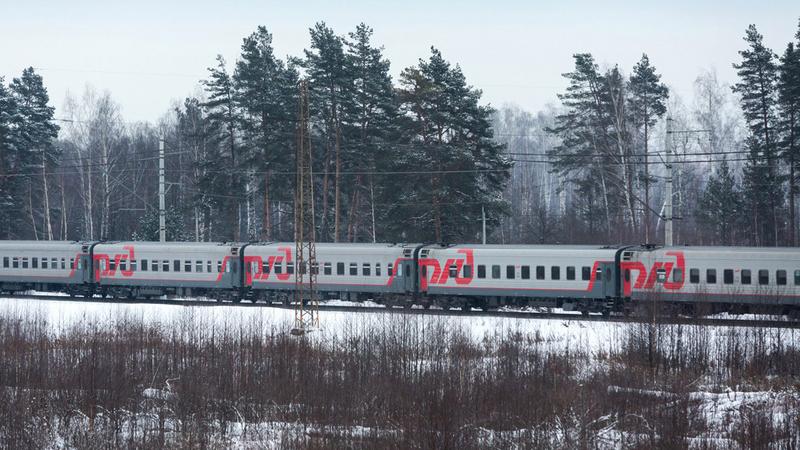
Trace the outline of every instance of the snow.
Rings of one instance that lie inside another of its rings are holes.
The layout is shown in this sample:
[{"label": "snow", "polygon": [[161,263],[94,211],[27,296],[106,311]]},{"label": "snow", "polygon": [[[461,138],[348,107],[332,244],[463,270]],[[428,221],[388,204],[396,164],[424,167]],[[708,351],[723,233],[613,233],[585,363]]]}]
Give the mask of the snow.
[{"label": "snow", "polygon": [[[535,338],[546,352],[582,352],[588,361],[575,376],[578,380],[590,375],[601,365],[614,364],[604,356],[618,351],[632,331],[642,332],[647,325],[629,323],[546,318],[408,314],[401,311],[350,312],[322,310],[320,314],[321,327],[308,334],[309,338],[325,340],[355,332],[366,331],[401,321],[413,325],[444,325],[464,333],[477,342],[509,334],[518,334]],[[177,330],[187,322],[201,328],[220,327],[230,330],[240,326],[266,333],[288,333],[293,326],[294,310],[277,307],[245,307],[229,304],[210,303],[203,306],[184,306],[177,304],[129,304],[16,298],[0,301],[0,318],[31,318],[44,322],[54,334],[75,325],[90,324],[112,327],[121,321],[141,321]],[[735,432],[730,425],[742,422],[747,411],[767,411],[776,425],[788,419],[788,412],[800,404],[800,395],[797,391],[778,392],[732,387],[704,386],[693,386],[694,392],[676,393],[652,389],[637,389],[621,386],[608,386],[607,394],[655,398],[668,403],[684,400],[690,402],[691,420],[707,423],[707,432],[688,441],[689,448],[705,448],[712,442],[724,449]],[[216,425],[228,431],[219,448],[277,448],[282,439],[317,433],[340,434],[354,436],[386,436],[395,430],[358,427],[317,427],[307,424],[275,422],[247,423],[241,421]],[[766,340],[765,344],[778,343],[784,348],[800,348],[800,331],[793,329],[775,329],[761,330],[738,326],[715,326],[702,328],[707,334],[709,355],[716,355],[714,348],[722,345],[738,332],[750,337],[757,333]],[[623,448],[633,435],[623,432],[621,422],[637,418],[604,416],[595,420],[598,428],[596,438],[597,448]],[[525,429],[500,431],[478,428],[483,443],[506,442],[531,431]],[[177,400],[168,383],[160,388],[141,389],[142,400],[167,404]],[[681,327],[701,327],[692,325],[665,325],[660,340],[666,344],[677,336],[669,334]],[[130,417],[131,426],[150,428],[158,426],[151,417]],[[351,302],[332,301],[327,304],[353,306]],[[166,429],[180,429],[179,423],[167,423]],[[554,440],[559,440],[558,433],[569,432],[565,430],[552,430]],[[186,339],[196,339],[198,334],[186,333]],[[424,366],[428,361],[417,361]]]}]

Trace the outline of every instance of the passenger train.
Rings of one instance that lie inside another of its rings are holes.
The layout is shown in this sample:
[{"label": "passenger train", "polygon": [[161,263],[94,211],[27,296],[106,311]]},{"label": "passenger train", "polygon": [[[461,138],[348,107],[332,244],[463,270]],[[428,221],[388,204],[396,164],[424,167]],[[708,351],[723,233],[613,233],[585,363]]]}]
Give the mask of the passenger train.
[{"label": "passenger train", "polygon": [[313,272],[321,299],[369,300],[389,306],[493,309],[506,306],[542,306],[589,313],[626,314],[638,308],[658,307],[686,313],[753,312],[800,316],[800,250],[787,248],[523,245],[342,244],[324,243],[316,244],[316,262],[310,267],[297,266],[294,243],[258,242],[253,243],[0,241],[0,294],[34,290],[66,293],[72,296],[99,296],[119,298],[161,298],[165,296],[206,297],[222,301],[282,302],[289,305],[295,285],[295,271]]}]

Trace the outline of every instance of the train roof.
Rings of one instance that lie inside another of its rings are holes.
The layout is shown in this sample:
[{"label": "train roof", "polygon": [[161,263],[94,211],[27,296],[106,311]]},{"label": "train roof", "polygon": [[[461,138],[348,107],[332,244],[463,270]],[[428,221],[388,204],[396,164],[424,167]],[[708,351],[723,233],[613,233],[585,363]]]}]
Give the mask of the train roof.
[{"label": "train roof", "polygon": [[743,246],[739,247],[735,246],[686,246],[657,247],[652,250],[665,251],[671,251],[678,250],[686,252],[730,253],[735,253],[740,254],[744,253],[759,254],[769,253],[770,254],[800,254],[800,248],[794,247],[747,247]]},{"label": "train roof", "polygon": [[0,248],[13,249],[42,250],[47,249],[68,248],[79,247],[87,242],[75,241],[48,241],[26,240],[0,240]]},{"label": "train roof", "polygon": [[617,250],[621,246],[595,245],[529,245],[507,244],[459,244],[448,247],[449,248],[463,248],[486,249],[494,249],[503,250],[512,249],[545,250]]}]

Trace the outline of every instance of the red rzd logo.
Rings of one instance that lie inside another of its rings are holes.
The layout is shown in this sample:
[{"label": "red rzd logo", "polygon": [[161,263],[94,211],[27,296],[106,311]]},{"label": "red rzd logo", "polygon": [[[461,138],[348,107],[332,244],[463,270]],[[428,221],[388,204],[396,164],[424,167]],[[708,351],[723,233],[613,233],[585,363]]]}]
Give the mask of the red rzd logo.
[{"label": "red rzd logo", "polygon": [[[447,259],[443,267],[440,266],[439,261],[433,258],[420,258],[418,262],[421,273],[427,274],[420,277],[422,290],[426,289],[429,284],[434,285],[446,285],[450,276],[450,269],[454,267],[456,276],[452,277],[457,285],[467,285],[472,282],[474,275],[474,258],[473,249],[459,249],[457,252],[463,255],[463,257]],[[465,265],[470,266],[471,270],[468,277],[463,276],[464,272],[463,268]]]},{"label": "red rzd logo", "polygon": [[[675,258],[675,261],[655,261],[649,271],[649,273],[642,262],[622,262],[619,267],[626,275],[623,282],[624,290],[624,295],[628,296],[632,293],[632,288],[648,290],[653,288],[656,283],[659,269],[663,269],[665,274],[665,280],[663,284],[664,289],[669,290],[680,290],[683,286],[685,282],[685,260],[684,253],[680,251],[669,251],[665,254]],[[679,269],[682,275],[678,281],[673,281],[673,269]],[[638,273],[632,287],[632,277],[628,273],[632,274],[634,271]]]}]

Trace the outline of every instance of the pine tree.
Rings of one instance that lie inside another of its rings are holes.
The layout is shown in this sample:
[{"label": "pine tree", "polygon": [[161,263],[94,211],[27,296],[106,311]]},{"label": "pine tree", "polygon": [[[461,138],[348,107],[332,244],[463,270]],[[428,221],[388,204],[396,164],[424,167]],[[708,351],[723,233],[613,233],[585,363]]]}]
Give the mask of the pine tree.
[{"label": "pine tree", "polygon": [[18,190],[20,177],[15,175],[20,169],[20,147],[18,130],[21,120],[18,107],[14,97],[4,84],[4,79],[0,76],[0,238],[7,239],[14,237],[20,216],[19,212],[19,199]]},{"label": "pine tree", "polygon": [[589,212],[603,211],[603,222],[592,219],[592,223],[604,223],[602,228],[610,239],[612,230],[624,228],[624,224],[614,225],[616,217],[624,215],[626,208],[628,215],[633,215],[633,201],[630,183],[631,178],[625,171],[634,163],[630,159],[630,137],[625,120],[625,114],[621,114],[619,108],[624,98],[620,93],[622,89],[621,77],[616,69],[602,75],[591,54],[575,54],[575,71],[563,75],[570,83],[565,93],[559,95],[565,110],[556,117],[555,125],[545,130],[559,137],[562,142],[548,153],[553,162],[553,170],[581,188],[584,197],[598,203],[598,207],[590,206],[583,208]]},{"label": "pine tree", "polygon": [[347,194],[347,189],[343,188],[342,171],[350,164],[350,155],[345,152],[346,145],[343,141],[346,127],[349,121],[346,115],[347,103],[353,99],[350,63],[344,52],[344,40],[322,22],[318,22],[310,31],[311,43],[310,50],[305,50],[305,59],[303,65],[307,72],[310,84],[311,106],[311,113],[322,128],[320,132],[323,142],[322,171],[323,173],[320,230],[324,238],[329,236],[329,188],[330,182],[328,174],[332,164],[334,168],[333,230],[332,237],[334,242],[339,242],[344,224],[340,214],[344,206],[343,196]]},{"label": "pine tree", "polygon": [[208,99],[202,106],[207,108],[209,120],[218,132],[214,139],[216,145],[220,146],[220,155],[225,159],[220,159],[217,163],[217,170],[225,169],[228,180],[222,191],[214,191],[218,195],[224,195],[230,200],[225,203],[224,217],[226,217],[224,230],[229,230],[224,239],[240,240],[241,224],[241,199],[237,197],[242,190],[240,171],[241,163],[239,153],[240,116],[236,103],[236,95],[232,78],[227,72],[225,60],[222,56],[217,55],[217,67],[209,68],[210,75],[208,80],[203,80]]},{"label": "pine tree", "polygon": [[219,130],[215,129],[215,125],[207,116],[199,100],[195,98],[186,98],[181,108],[176,109],[177,122],[176,127],[176,134],[185,148],[191,153],[192,168],[191,179],[194,188],[191,208],[194,214],[195,230],[195,240],[200,241],[207,241],[211,240],[212,229],[216,229],[214,221],[215,211],[221,211],[224,203],[230,200],[220,201],[221,197],[215,196],[214,192],[224,192],[226,177],[218,176],[218,161],[222,159],[219,155],[219,146],[215,145],[213,141]]},{"label": "pine tree", "polygon": [[[375,174],[388,167],[394,154],[387,144],[396,135],[395,124],[397,113],[394,89],[389,71],[390,63],[383,57],[382,48],[374,47],[371,42],[373,30],[362,22],[346,41],[348,64],[351,74],[353,96],[351,101],[346,104],[346,115],[353,122],[345,129],[348,153],[353,162],[352,167],[354,171],[366,173],[356,175],[348,222],[348,241],[358,240],[359,228],[367,222],[363,217],[369,217],[370,228],[369,232],[374,242],[377,238],[377,223],[380,207],[375,205],[375,200],[383,195],[381,185],[392,183],[390,179]],[[369,210],[363,211],[368,203],[361,199],[368,197]]]},{"label": "pine tree", "polygon": [[710,178],[696,210],[699,221],[714,230],[714,243],[724,245],[731,245],[735,243],[734,236],[739,223],[737,219],[742,213],[741,196],[734,175],[724,157],[722,162],[719,166],[717,173]]},{"label": "pine tree", "polygon": [[482,93],[468,85],[459,66],[452,67],[436,48],[432,48],[430,58],[404,70],[401,75],[399,97],[404,148],[395,158],[398,169],[432,171],[432,173],[412,174],[405,176],[400,188],[395,190],[388,208],[389,224],[395,232],[409,231],[412,235],[404,237],[424,241],[450,242],[475,239],[480,228],[481,208],[485,208],[487,216],[494,225],[507,210],[507,205],[500,195],[508,178],[511,165],[502,155],[505,146],[494,142],[490,119],[493,109],[479,104]]},{"label": "pine tree", "polygon": [[780,151],[789,168],[788,184],[789,216],[789,241],[792,246],[797,245],[795,207],[797,191],[797,166],[800,162],[800,25],[796,37],[798,42],[788,44],[786,49],[780,60],[779,75],[777,83],[778,95],[778,109],[779,113],[778,124],[781,135],[779,142]]},{"label": "pine tree", "polygon": [[260,190],[263,197],[261,239],[273,240],[271,212],[270,184],[285,185],[290,182],[291,177],[285,175],[273,176],[271,172],[284,173],[290,172],[293,160],[291,151],[286,151],[295,145],[294,139],[298,74],[292,65],[288,66],[273,54],[272,35],[262,25],[243,41],[241,58],[237,63],[233,78],[237,97],[237,102],[244,114],[242,124],[248,151],[246,156],[247,166],[251,172],[261,172]]},{"label": "pine tree", "polygon": [[[58,134],[59,127],[53,121],[54,107],[48,105],[49,97],[43,83],[42,77],[34,72],[33,68],[28,68],[23,70],[21,77],[13,79],[10,88],[16,99],[17,109],[21,119],[19,133],[23,159],[28,171],[40,178],[41,185],[39,194],[42,203],[41,207],[43,227],[42,234],[45,239],[53,240],[53,231],[49,201],[48,172],[57,162],[59,151],[54,145],[54,141]],[[36,221],[34,211],[30,211],[32,225],[36,231]],[[33,191],[28,194],[33,196]]]},{"label": "pine tree", "polygon": [[740,94],[742,108],[750,133],[747,144],[750,154],[745,174],[745,195],[751,203],[753,241],[757,245],[771,244],[778,245],[779,235],[779,211],[782,205],[781,178],[777,168],[777,159],[775,118],[777,67],[774,53],[762,44],[763,38],[754,25],[749,25],[744,40],[748,43],[748,48],[739,52],[742,58],[741,63],[733,65],[741,80],[732,87],[734,92]]},{"label": "pine tree", "polygon": [[632,74],[629,79],[628,86],[630,94],[629,101],[633,124],[643,130],[643,175],[645,212],[643,221],[645,229],[645,241],[650,243],[650,225],[651,221],[650,200],[650,185],[652,181],[649,172],[649,143],[650,129],[655,123],[666,111],[666,101],[669,94],[668,89],[660,80],[661,76],[656,73],[655,67],[651,66],[648,56],[644,54],[641,59],[635,66]]}]

